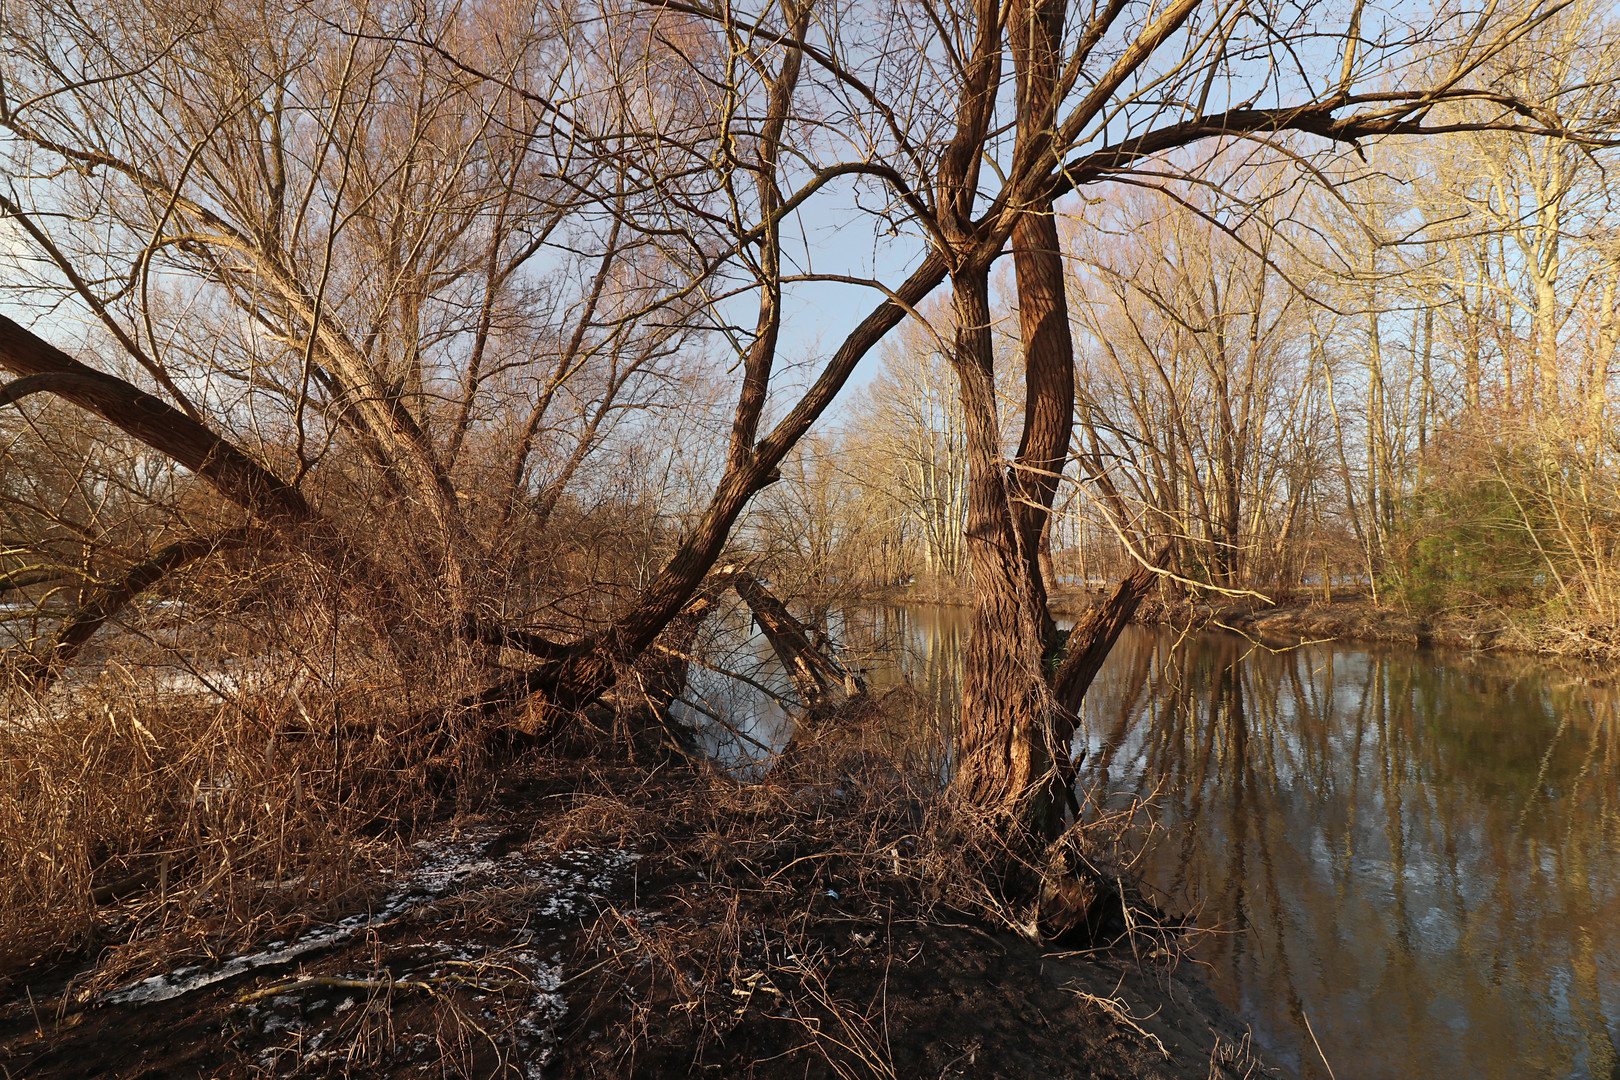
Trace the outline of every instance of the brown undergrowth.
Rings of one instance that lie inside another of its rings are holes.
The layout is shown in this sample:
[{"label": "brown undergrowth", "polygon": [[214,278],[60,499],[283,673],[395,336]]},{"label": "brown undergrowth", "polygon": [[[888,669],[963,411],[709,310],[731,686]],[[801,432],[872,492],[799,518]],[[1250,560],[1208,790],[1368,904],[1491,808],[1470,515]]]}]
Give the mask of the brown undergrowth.
[{"label": "brown undergrowth", "polygon": [[[382,870],[398,861],[412,820],[435,813],[444,796],[426,785],[434,747],[411,748],[396,715],[363,683],[334,694],[274,679],[261,688],[220,697],[189,692],[158,692],[105,675],[95,683],[60,689],[45,703],[16,691],[0,707],[0,915],[0,981],[18,963],[46,955],[103,949],[105,970],[133,970],[160,956],[209,958],[241,943],[326,919],[364,899]],[[475,778],[476,755],[468,754],[457,775]]]},{"label": "brown undergrowth", "polygon": [[1274,606],[1249,599],[1216,603],[1150,601],[1138,612],[1138,621],[1172,626],[1180,630],[1223,629],[1284,639],[1361,641],[1429,645],[1483,652],[1534,655],[1548,658],[1613,663],[1620,660],[1620,627],[1599,620],[1559,617],[1550,610],[1510,610],[1488,605],[1426,612],[1376,603],[1364,597],[1326,601],[1279,596]]},{"label": "brown undergrowth", "polygon": [[[680,793],[664,793],[654,800],[662,828],[639,842],[651,854],[656,916],[612,910],[594,924],[581,947],[581,960],[593,974],[573,1024],[570,1059],[583,1073],[602,1077],[657,1076],[682,1068],[778,1075],[759,1063],[780,1058],[794,1064],[783,1073],[844,1077],[997,1075],[1019,1052],[1005,1030],[987,1038],[956,1012],[996,981],[990,971],[1012,946],[1039,956],[1041,908],[1007,870],[1007,850],[940,797],[933,773],[909,770],[895,759],[833,743],[806,750],[800,763],[760,785],[739,786],[712,774]],[[1128,873],[1132,850],[1125,841],[1136,813],[1127,811],[1092,820],[1062,844],[1067,900],[1085,897],[1066,923],[1067,955],[1131,956],[1160,971],[1171,971],[1187,947],[1186,935],[1146,901]],[[1108,1022],[1123,1031],[1130,1008],[1096,985],[1074,991],[1073,1004],[1115,1008]],[[1144,1031],[1126,1050],[1153,1049],[1156,1037]]]},{"label": "brown undergrowth", "polygon": [[[7,986],[18,1002],[0,1013],[0,1064],[18,1076],[139,1075],[153,1068],[215,1076],[543,1076],[652,1077],[673,1072],[778,1077],[1253,1075],[1240,1031],[1207,1019],[1219,1010],[1174,975],[1186,936],[1144,900],[1131,878],[1133,812],[1095,817],[1022,871],[996,839],[942,798],[937,737],[903,691],[822,725],[759,779],[742,778],[647,738],[611,744],[580,717],[575,738],[464,782],[456,799],[434,798],[389,756],[353,754],[335,774],[309,702],[232,709],[100,703],[7,735],[6,752],[34,754],[28,771],[8,777],[4,856],[24,872],[6,877]],[[1048,941],[1026,875],[1041,870],[1069,885],[1045,897],[1069,933],[1061,944]],[[184,966],[217,980],[149,1001],[139,980]]]}]

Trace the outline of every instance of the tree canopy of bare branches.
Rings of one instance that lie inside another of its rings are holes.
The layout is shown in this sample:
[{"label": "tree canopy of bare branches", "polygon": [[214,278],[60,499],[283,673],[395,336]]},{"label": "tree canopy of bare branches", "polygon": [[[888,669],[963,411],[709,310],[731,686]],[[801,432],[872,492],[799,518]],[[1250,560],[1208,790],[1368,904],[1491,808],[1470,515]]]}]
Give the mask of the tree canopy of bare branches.
[{"label": "tree canopy of bare branches", "polygon": [[[1046,835],[1061,824],[1075,714],[1095,649],[1061,649],[1039,554],[1074,438],[1075,347],[1057,219],[1060,201],[1109,183],[1222,193],[1208,166],[1288,168],[1325,183],[1329,161],[1385,138],[1488,131],[1556,141],[1576,155],[1612,136],[1613,95],[1530,76],[1561,43],[1543,32],[1576,16],[1566,3],[1369,7],[1315,1],[1283,11],[1239,0],[930,0],[862,5],[795,0],[741,7],[686,0],[424,7],[295,3],[11,5],[0,42],[0,167],[13,318],[0,323],[7,408],[47,393],[97,417],[132,445],[181,467],[204,489],[144,510],[145,550],[125,553],[123,569],[155,559],[199,520],[219,542],[247,524],[365,594],[373,625],[409,672],[452,672],[440,694],[492,705],[533,694],[564,710],[597,698],[701,588],[744,512],[877,344],[908,317],[930,326],[954,373],[966,459],[965,558],[975,598],[955,784],[963,800]],[[666,439],[716,384],[730,404],[706,422],[715,449],[685,505],[656,507],[667,493],[620,480],[633,448]],[[839,285],[864,314],[799,377],[784,378],[794,291]],[[1012,255],[1024,397],[1014,451],[1005,446],[990,292],[992,267]],[[558,554],[610,504],[621,519],[638,507],[661,524],[624,527],[659,553],[654,565]],[[818,238],[831,226],[885,251],[872,261],[829,254]],[[133,594],[126,574],[100,572],[97,611]],[[1230,495],[1212,491],[1211,535],[1231,545]],[[1204,361],[1216,384],[1263,355],[1252,343],[1247,357]],[[921,304],[948,283],[952,318],[928,322]],[[1166,271],[1204,286],[1221,282],[1189,261]],[[1236,431],[1211,458],[1239,467]],[[530,656],[516,673],[501,666],[503,648]]]}]

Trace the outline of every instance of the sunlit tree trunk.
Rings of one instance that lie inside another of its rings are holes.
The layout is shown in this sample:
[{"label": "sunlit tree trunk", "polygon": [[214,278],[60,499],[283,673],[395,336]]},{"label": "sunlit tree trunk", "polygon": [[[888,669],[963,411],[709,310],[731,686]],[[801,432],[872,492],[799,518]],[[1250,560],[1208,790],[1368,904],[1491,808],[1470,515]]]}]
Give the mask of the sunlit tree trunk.
[{"label": "sunlit tree trunk", "polygon": [[1008,474],[1003,466],[993,373],[987,273],[977,269],[954,276],[957,327],[955,360],[966,421],[969,456],[968,516],[965,537],[974,597],[970,635],[964,659],[964,684],[958,742],[957,792],[979,809],[1019,819],[1026,817],[1024,800],[1046,768],[1041,732],[1046,691],[1042,673],[1044,603],[1037,602],[1030,560],[1025,558],[1015,517]]},{"label": "sunlit tree trunk", "polygon": [[[1011,473],[1003,468],[989,323],[988,278],[974,266],[956,276],[957,369],[967,423],[970,467],[967,539],[975,596],[972,629],[966,659],[957,789],[979,807],[1046,833],[1052,817],[1043,784],[1054,763],[1051,717],[1054,702],[1044,668],[1056,649],[1055,626],[1048,607],[1042,544],[1071,441],[1074,418],[1074,360],[1062,262],[1052,202],[1048,199],[1025,208],[1012,233],[1026,389],[1022,435]],[[1011,5],[1008,32],[1017,80],[1018,155],[1032,155],[1052,128],[1063,39],[1064,0],[1022,0]]]}]

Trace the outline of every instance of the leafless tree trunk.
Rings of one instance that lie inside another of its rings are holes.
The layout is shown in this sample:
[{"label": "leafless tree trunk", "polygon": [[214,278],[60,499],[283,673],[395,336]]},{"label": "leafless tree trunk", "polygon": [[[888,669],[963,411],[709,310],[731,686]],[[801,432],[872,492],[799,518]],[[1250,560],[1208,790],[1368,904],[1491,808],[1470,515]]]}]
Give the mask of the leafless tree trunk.
[{"label": "leafless tree trunk", "polygon": [[[1203,144],[1309,161],[1319,148],[1485,127],[1586,146],[1610,137],[1606,113],[1532,99],[1480,76],[1488,63],[1555,13],[1549,5],[1370,32],[1358,17],[1330,32],[1313,8],[1277,25],[1266,12],[1197,0],[1027,0],[893,5],[878,16],[794,0],[743,9],[695,0],[601,3],[578,11],[495,3],[464,20],[369,4],[338,12],[213,9],[180,27],[162,10],[13,5],[0,35],[0,148],[17,183],[0,208],[37,268],[21,294],[41,307],[71,302],[112,359],[80,363],[15,322],[0,323],[0,366],[18,376],[7,399],[52,393],[203,479],[232,509],[322,553],[336,576],[373,575],[411,604],[411,632],[456,671],[444,700],[495,709],[536,693],[554,710],[596,701],[700,593],[744,513],[881,340],[949,280],[954,323],[949,335],[968,456],[964,540],[974,594],[956,791],[963,801],[1036,837],[1053,829],[1051,776],[1061,774],[1089,659],[1054,683],[1055,642],[1040,551],[1072,443],[1074,364],[1055,216],[1067,195],[1111,181],[1198,184]],[[657,554],[605,591],[588,571],[525,578],[520,565],[552,539],[585,467],[631,410],[650,424],[682,407],[677,390],[724,371],[732,381],[723,452],[697,501],[679,508]],[[787,293],[805,284],[872,289],[881,297],[790,393],[780,363]],[[854,207],[881,237],[904,237],[910,268],[878,282],[861,268],[815,269],[807,216]],[[1025,369],[1023,428],[1008,455],[991,321],[990,272],[1012,245]],[[1096,657],[1139,590],[1131,583],[1068,656]],[[610,594],[589,613],[537,628],[534,611],[560,608],[568,591]],[[1236,463],[1224,490],[1197,513],[1230,534]],[[1339,40],[1341,69],[1325,76],[1297,61]],[[1245,439],[1234,394],[1221,420],[1228,444]],[[500,647],[531,653],[528,671],[502,670]],[[515,550],[510,536],[525,520],[545,531]],[[1258,76],[1269,106],[1238,96]],[[73,49],[51,28],[72,17]],[[873,49],[871,30],[904,47]],[[709,348],[727,361],[696,371]]]}]

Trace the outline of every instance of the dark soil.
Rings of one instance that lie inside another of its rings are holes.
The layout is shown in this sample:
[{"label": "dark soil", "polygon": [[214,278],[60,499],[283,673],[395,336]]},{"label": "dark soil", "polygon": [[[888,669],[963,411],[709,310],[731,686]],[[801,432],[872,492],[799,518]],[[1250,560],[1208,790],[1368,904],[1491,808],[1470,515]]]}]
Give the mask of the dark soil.
[{"label": "dark soil", "polygon": [[[0,977],[0,1065],[6,1078],[345,1076],[602,1077],[694,1075],[782,1080],[827,1077],[1105,1077],[1201,1080],[1279,1074],[1251,1053],[1245,1031],[1179,963],[1176,933],[1125,936],[1080,953],[1041,947],[955,905],[923,851],[915,808],[889,779],[875,785],[846,772],[834,782],[745,786],[678,768],[636,770],[552,763],[514,779],[495,805],[436,827],[414,847],[420,868],[380,885],[370,924],[353,915],[348,936],[292,955],[288,945],[322,941],[323,927],[241,950],[267,963],[165,1000],[117,1003],[101,973],[122,944],[98,956],[42,961]],[[199,965],[172,985],[217,971],[224,959],[171,955],[167,966]]]}]

